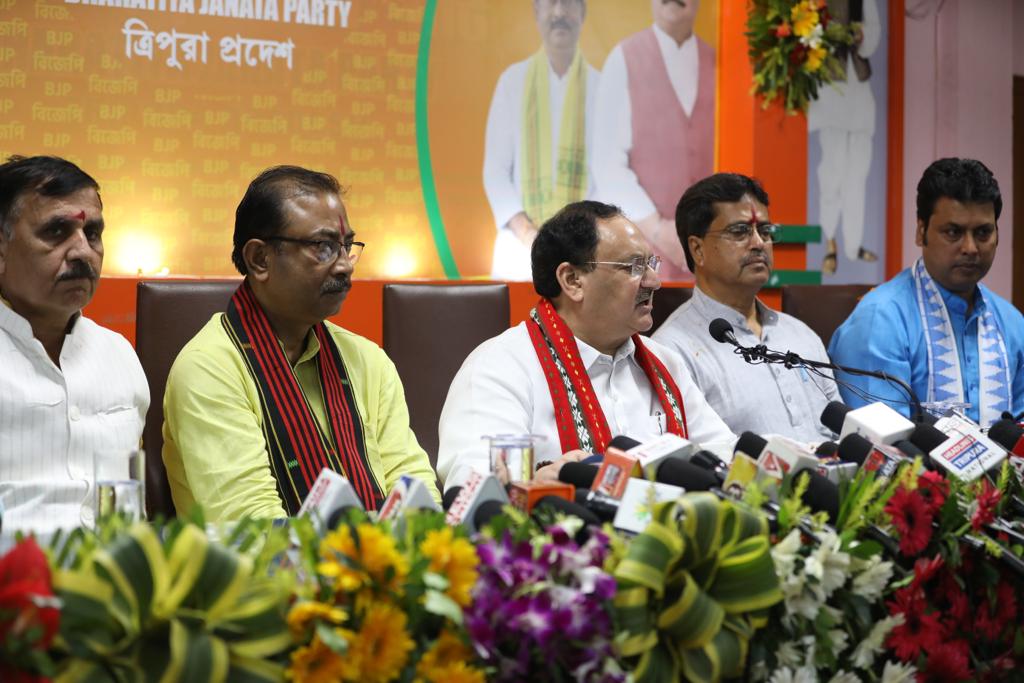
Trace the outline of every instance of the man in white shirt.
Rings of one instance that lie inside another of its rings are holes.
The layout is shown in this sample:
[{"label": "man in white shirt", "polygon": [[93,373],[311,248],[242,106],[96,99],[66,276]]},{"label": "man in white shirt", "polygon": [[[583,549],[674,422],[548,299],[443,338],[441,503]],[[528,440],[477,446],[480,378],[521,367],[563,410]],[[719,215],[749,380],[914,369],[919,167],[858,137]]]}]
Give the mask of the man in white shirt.
[{"label": "man in white shirt", "polygon": [[714,160],[715,51],[692,32],[698,7],[698,0],[651,0],[654,25],[625,39],[612,50],[603,67],[595,115],[595,138],[601,142],[595,148],[592,166],[597,183],[596,198],[621,206],[625,214],[635,222],[664,263],[660,274],[663,280],[693,280],[685,266],[682,247],[678,240],[673,219],[676,201],[684,189],[712,172]]},{"label": "man in white shirt", "polygon": [[594,106],[600,74],[584,60],[578,48],[580,31],[586,12],[586,0],[533,0],[533,9],[544,45],[531,57],[508,67],[498,79],[487,119],[483,176],[484,185],[497,227],[491,275],[493,279],[530,280],[530,247],[540,225],[565,204],[591,196],[594,182],[589,170]]},{"label": "man in white shirt", "polygon": [[688,188],[680,200],[676,215],[679,237],[696,280],[692,298],[673,312],[652,337],[680,354],[708,403],[734,432],[776,433],[807,443],[831,439],[831,432],[820,423],[820,415],[829,401],[841,399],[830,372],[824,378],[804,370],[764,364],[752,365],[735,353],[735,347],[715,341],[708,332],[711,321],[719,317],[731,323],[738,342],[745,346],[765,345],[774,350],[794,352],[807,360],[829,361],[821,340],[807,325],[793,317],[766,307],[756,296],[769,279],[773,263],[773,243],[778,228],[769,219],[768,196],[757,181],[741,174],[717,173]]},{"label": "man in white shirt", "polygon": [[626,435],[643,442],[669,431],[700,443],[732,446],[735,436],[704,400],[678,355],[657,342],[638,336],[652,326],[651,312],[654,292],[661,286],[656,272],[659,264],[637,227],[615,207],[590,200],[567,205],[541,228],[532,249],[533,284],[541,298],[528,320],[481,344],[465,361],[452,383],[440,420],[438,473],[447,488],[460,484],[469,471],[489,471],[488,434],[538,435],[545,438],[534,447],[538,478],[556,478],[561,465],[593,453],[603,453],[613,435]]},{"label": "man in white shirt", "polygon": [[132,347],[122,336],[100,327],[80,314],[94,294],[102,266],[104,225],[97,181],[70,162],[54,157],[12,157],[0,167],[0,368],[0,501],[4,509],[3,529],[6,536],[17,530],[42,534],[91,522],[93,515],[91,501],[94,453],[117,453],[125,455],[138,447],[150,398],[147,381]]}]

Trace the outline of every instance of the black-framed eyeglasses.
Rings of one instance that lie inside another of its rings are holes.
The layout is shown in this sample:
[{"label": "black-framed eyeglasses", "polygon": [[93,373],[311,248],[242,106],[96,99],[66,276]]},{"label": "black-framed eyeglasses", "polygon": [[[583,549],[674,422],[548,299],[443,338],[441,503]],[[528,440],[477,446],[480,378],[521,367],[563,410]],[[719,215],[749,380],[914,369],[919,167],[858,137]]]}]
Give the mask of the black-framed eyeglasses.
[{"label": "black-framed eyeglasses", "polygon": [[660,256],[653,255],[649,257],[638,256],[628,262],[592,261],[585,262],[588,265],[606,265],[615,266],[624,270],[629,270],[629,274],[631,278],[642,278],[648,268],[657,273],[662,260]]},{"label": "black-framed eyeglasses", "polygon": [[295,243],[308,247],[316,260],[322,264],[334,263],[341,253],[345,253],[348,261],[353,265],[357,263],[365,246],[365,242],[355,241],[341,242],[337,240],[316,240],[278,236],[263,238],[263,241],[269,242],[273,241]]},{"label": "black-framed eyeglasses", "polygon": [[[710,232],[705,236],[716,236],[737,243],[745,243],[749,242],[753,235],[755,228],[749,223],[736,223],[725,227],[720,231]],[[772,243],[777,239],[779,231],[779,225],[771,223],[760,223],[756,225],[756,230],[761,240],[767,243]]]}]

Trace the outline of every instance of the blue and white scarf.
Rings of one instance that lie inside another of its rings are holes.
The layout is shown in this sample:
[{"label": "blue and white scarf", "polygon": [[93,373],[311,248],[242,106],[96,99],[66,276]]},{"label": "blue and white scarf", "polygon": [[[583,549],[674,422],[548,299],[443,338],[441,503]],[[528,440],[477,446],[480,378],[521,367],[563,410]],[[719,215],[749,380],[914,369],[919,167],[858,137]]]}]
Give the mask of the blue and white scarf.
[{"label": "blue and white scarf", "polygon": [[[966,402],[963,390],[964,384],[956,340],[943,297],[936,284],[925,268],[923,259],[919,258],[913,268],[916,295],[928,353],[928,395],[926,400],[930,402]],[[981,425],[987,426],[1000,419],[1002,411],[1010,410],[1011,382],[1010,366],[1003,335],[993,313],[994,309],[979,286],[977,307],[980,311],[978,321],[979,384],[979,415]]]}]

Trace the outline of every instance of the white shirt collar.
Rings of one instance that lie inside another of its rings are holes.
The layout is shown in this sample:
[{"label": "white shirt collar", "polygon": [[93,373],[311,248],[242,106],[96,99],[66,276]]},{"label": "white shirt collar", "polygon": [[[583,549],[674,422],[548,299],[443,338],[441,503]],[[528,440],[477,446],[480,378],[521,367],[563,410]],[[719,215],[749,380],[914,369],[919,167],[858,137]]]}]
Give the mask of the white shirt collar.
[{"label": "white shirt collar", "polygon": [[579,351],[581,360],[583,364],[589,371],[594,364],[603,358],[606,359],[613,365],[625,358],[632,358],[635,351],[635,345],[632,338],[628,338],[625,343],[621,345],[614,355],[610,357],[578,338],[575,338]]},{"label": "white shirt collar", "polygon": [[681,45],[677,43],[675,39],[670,36],[662,29],[657,24],[653,24],[654,33],[662,50],[667,53],[682,53],[687,52],[686,57],[691,53],[696,54],[697,45],[695,37],[695,33],[691,32],[691,34]]}]

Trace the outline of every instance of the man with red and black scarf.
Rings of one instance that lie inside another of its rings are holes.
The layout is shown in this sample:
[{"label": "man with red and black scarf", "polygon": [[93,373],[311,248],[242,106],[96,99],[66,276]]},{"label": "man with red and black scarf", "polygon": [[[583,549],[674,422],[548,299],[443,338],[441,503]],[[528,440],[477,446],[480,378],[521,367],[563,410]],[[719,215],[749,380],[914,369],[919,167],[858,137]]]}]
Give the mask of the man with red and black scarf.
[{"label": "man with red and black scarf", "polygon": [[439,500],[429,459],[411,431],[403,389],[393,363],[376,344],[325,320],[338,312],[350,288],[353,269],[365,244],[356,240],[341,198],[338,181],[329,175],[293,166],[279,166],[265,171],[251,183],[236,212],[232,261],[245,277],[225,312],[216,314],[182,350],[169,373],[164,403],[164,459],[175,507],[184,515],[193,504],[203,505],[208,521],[295,515],[321,470],[329,468],[346,476],[367,509],[376,509],[403,473],[421,478]]},{"label": "man with red and black scarf", "polygon": [[526,321],[479,346],[466,360],[452,384],[440,420],[438,472],[446,487],[458,485],[470,470],[485,472],[490,468],[486,435],[529,434],[543,436],[534,449],[538,464],[537,478],[556,478],[561,464],[604,451],[613,436],[625,435],[643,442],[669,431],[701,444],[731,446],[736,437],[702,397],[679,357],[671,350],[638,334],[651,328],[653,295],[661,284],[656,272],[660,262],[634,223],[625,218],[617,207],[593,201],[571,203],[545,223],[534,242],[531,255],[534,286],[541,298]]}]

